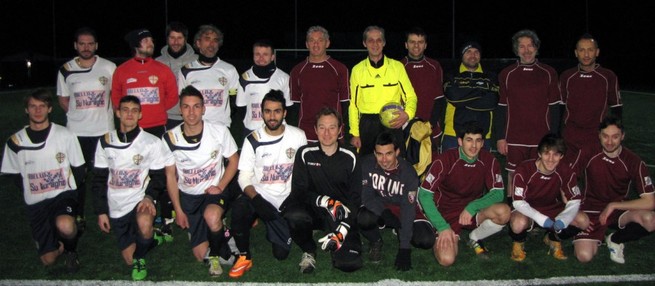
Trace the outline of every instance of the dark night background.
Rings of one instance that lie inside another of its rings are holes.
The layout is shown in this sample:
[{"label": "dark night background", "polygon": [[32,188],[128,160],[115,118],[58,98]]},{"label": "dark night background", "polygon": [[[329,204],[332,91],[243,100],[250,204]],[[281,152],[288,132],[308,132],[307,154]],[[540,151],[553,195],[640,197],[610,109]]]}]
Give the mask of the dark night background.
[{"label": "dark night background", "polygon": [[[453,23],[454,27],[454,46],[457,50],[463,41],[477,39],[482,45],[485,66],[500,69],[515,58],[511,49],[511,35],[522,28],[534,29],[542,40],[539,59],[553,65],[559,72],[576,64],[573,52],[575,42],[582,33],[589,32],[599,40],[601,52],[598,62],[615,71],[623,89],[654,91],[655,87],[650,67],[655,59],[652,53],[654,25],[653,14],[655,3],[650,1],[596,1],[592,0],[516,1],[459,1],[455,0],[419,1],[305,1],[301,0],[201,1],[166,0],[150,1],[66,1],[44,0],[9,1],[0,0],[0,32],[3,42],[0,46],[0,88],[45,85],[54,85],[56,68],[74,55],[72,34],[79,27],[88,26],[98,30],[99,54],[119,64],[131,53],[122,37],[130,30],[142,27],[149,28],[155,37],[155,57],[165,42],[164,30],[167,21],[182,21],[190,28],[190,39],[200,24],[214,24],[225,33],[225,42],[219,53],[220,58],[234,64],[241,73],[251,64],[251,44],[259,38],[270,38],[277,48],[304,48],[304,36],[308,26],[321,25],[331,31],[331,49],[362,49],[362,31],[366,26],[376,24],[387,30],[386,54],[397,59],[405,55],[403,31],[418,25],[429,34],[427,55],[441,61],[446,72],[460,59],[457,51],[453,61]],[[278,65],[287,72],[306,55],[302,51],[297,59],[278,55]],[[342,53],[332,55],[350,66],[364,57],[364,52],[341,60]],[[26,58],[32,59],[33,67],[28,74],[26,66]]]}]

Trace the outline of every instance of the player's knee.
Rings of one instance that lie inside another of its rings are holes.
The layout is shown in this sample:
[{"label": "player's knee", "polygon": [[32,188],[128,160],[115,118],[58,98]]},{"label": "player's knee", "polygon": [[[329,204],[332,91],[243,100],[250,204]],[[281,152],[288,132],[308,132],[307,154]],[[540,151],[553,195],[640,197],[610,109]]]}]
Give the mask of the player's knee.
[{"label": "player's knee", "polygon": [[61,215],[57,217],[56,222],[56,226],[59,233],[61,235],[65,238],[70,238],[74,237],[77,233],[76,227],[75,220],[72,216],[66,215]]},{"label": "player's knee", "polygon": [[344,272],[353,272],[363,267],[363,262],[360,256],[356,257],[358,258],[353,259],[341,260],[343,259],[335,260],[333,262],[333,267]]},{"label": "player's knee", "polygon": [[571,224],[578,228],[583,230],[588,228],[590,222],[588,216],[582,212],[579,212],[574,219],[574,220]]},{"label": "player's knee", "polygon": [[272,251],[273,257],[277,260],[285,260],[288,256],[290,252],[290,250],[280,246],[278,246],[275,244],[274,243],[272,247]]},{"label": "player's knee", "polygon": [[640,222],[641,226],[649,232],[651,232],[655,231],[655,213],[651,211],[647,211],[642,214],[640,220],[642,221]]},{"label": "player's knee", "polygon": [[377,225],[378,216],[374,214],[374,213],[367,209],[363,207],[359,210],[357,219],[360,229],[365,230],[369,230],[374,228],[378,226]]},{"label": "player's knee", "polygon": [[510,207],[506,204],[502,203],[500,204],[496,204],[495,207],[495,212],[496,216],[492,221],[497,224],[502,225],[506,225],[509,221],[511,216],[511,212]]},{"label": "player's knee", "polygon": [[515,233],[519,233],[522,232],[528,228],[528,220],[523,217],[517,216],[513,216],[510,221],[510,225],[511,231]]},{"label": "player's knee", "polygon": [[305,208],[296,204],[295,206],[291,206],[286,209],[285,210],[283,215],[289,224],[290,229],[311,229],[313,223],[312,218]]}]

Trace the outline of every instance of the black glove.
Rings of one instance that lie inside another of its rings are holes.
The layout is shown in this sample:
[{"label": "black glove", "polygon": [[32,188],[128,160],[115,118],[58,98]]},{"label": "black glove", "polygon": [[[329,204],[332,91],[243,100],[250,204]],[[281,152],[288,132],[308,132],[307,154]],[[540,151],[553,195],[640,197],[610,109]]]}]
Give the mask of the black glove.
[{"label": "black glove", "polygon": [[396,254],[395,265],[396,269],[400,271],[407,271],[411,269],[411,249],[399,249],[397,255]]},{"label": "black glove", "polygon": [[260,194],[258,194],[250,200],[255,210],[259,217],[265,221],[271,221],[277,219],[278,215],[278,212],[276,208],[262,197]]},{"label": "black glove", "polygon": [[398,229],[400,228],[401,224],[399,220],[389,209],[386,209],[381,213],[380,218],[381,218],[383,222],[382,224],[386,226],[391,228]]}]

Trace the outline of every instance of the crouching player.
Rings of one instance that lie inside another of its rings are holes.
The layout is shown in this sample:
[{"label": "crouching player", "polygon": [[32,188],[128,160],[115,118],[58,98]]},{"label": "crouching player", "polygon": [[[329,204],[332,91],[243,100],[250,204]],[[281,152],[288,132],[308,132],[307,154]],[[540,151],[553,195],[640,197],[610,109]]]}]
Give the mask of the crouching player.
[{"label": "crouching player", "polygon": [[[191,85],[180,90],[180,108],[184,122],[169,131],[161,138],[165,146],[167,191],[168,191],[176,213],[176,223],[183,229],[188,229],[191,247],[195,258],[203,262],[205,255],[209,255],[209,275],[215,277],[220,276],[223,272],[219,259],[221,248],[227,247],[227,239],[223,219],[230,203],[234,201],[241,191],[227,186],[236,174],[239,157],[236,144],[227,127],[206,122],[202,118],[205,111],[204,99],[202,93]],[[224,158],[229,162],[224,167]]]},{"label": "crouching player", "polygon": [[419,189],[419,203],[425,215],[438,234],[436,241],[433,246],[434,255],[440,265],[449,266],[455,262],[458,251],[458,242],[461,230],[466,229],[472,230],[469,235],[468,244],[481,257],[486,257],[487,251],[483,244],[482,240],[502,230],[503,226],[508,222],[510,214],[509,206],[504,203],[504,186],[499,163],[493,155],[483,148],[484,140],[484,130],[475,122],[466,122],[458,135],[458,142],[459,148],[452,148],[439,155],[433,163],[428,174]]},{"label": "crouching player", "polygon": [[52,96],[48,90],[40,89],[25,98],[25,108],[29,121],[29,125],[11,136],[7,142],[3,155],[1,173],[12,174],[17,185],[22,188],[33,237],[42,263],[47,266],[53,264],[63,252],[66,259],[66,267],[69,272],[76,272],[79,268],[79,262],[76,250],[78,239],[75,219],[78,207],[76,187],[84,173],[84,160],[77,138],[64,127],[49,122],[49,115],[52,110]]},{"label": "crouching player", "polygon": [[383,243],[379,228],[384,226],[393,229],[397,232],[399,240],[399,248],[395,260],[395,268],[402,271],[411,270],[411,245],[421,248],[429,248],[434,237],[429,229],[415,227],[416,209],[416,197],[419,181],[416,171],[410,163],[399,157],[400,149],[392,134],[386,131],[379,134],[375,140],[374,153],[362,159],[362,200],[363,206],[359,211],[357,219],[362,234],[369,242],[369,260],[374,263],[380,262],[382,258],[382,249]]},{"label": "crouching player", "polygon": [[99,228],[104,232],[109,233],[112,228],[117,238],[122,256],[126,264],[132,266],[132,280],[142,280],[146,278],[147,272],[145,256],[149,249],[155,245],[153,229],[153,223],[156,213],[154,200],[165,188],[163,153],[160,139],[144,131],[138,126],[138,122],[142,115],[140,101],[137,97],[129,95],[121,98],[116,115],[120,122],[119,130],[110,132],[100,138],[95,154],[94,177],[92,187],[92,191],[95,196],[95,206],[98,217]]},{"label": "crouching player", "polygon": [[549,248],[549,253],[558,260],[568,259],[562,250],[561,241],[572,237],[582,230],[587,229],[589,222],[587,215],[579,211],[581,196],[577,183],[577,174],[561,161],[566,151],[566,146],[563,139],[557,135],[549,134],[542,138],[537,148],[538,158],[524,161],[520,163],[515,172],[512,196],[515,210],[512,214],[510,221],[511,228],[509,234],[513,241],[511,259],[518,262],[523,261],[526,257],[524,246],[528,229],[532,229],[534,222],[548,231],[542,240]]},{"label": "crouching player", "polygon": [[[625,242],[634,241],[646,236],[655,231],[655,195],[651,177],[645,164],[639,157],[630,150],[622,145],[625,135],[623,126],[620,120],[615,117],[608,117],[601,122],[599,133],[600,145],[594,148],[583,149],[575,164],[579,173],[584,172],[586,182],[583,202],[581,208],[588,215],[593,227],[578,234],[574,244],[576,256],[580,262],[589,262],[597,253],[598,247],[603,240],[606,230],[610,227],[618,230],[604,238],[610,252],[610,260],[621,264],[625,263],[623,252]],[[632,185],[636,188],[639,198],[627,200]]]},{"label": "crouching player", "polygon": [[341,115],[333,108],[323,107],[316,116],[315,132],[319,142],[301,147],[297,152],[294,163],[291,194],[285,202],[287,206],[285,215],[289,220],[291,236],[304,252],[300,265],[301,272],[308,273],[314,269],[317,245],[312,236],[312,229],[328,230],[328,234],[318,240],[323,250],[330,252],[333,266],[345,272],[352,272],[362,267],[361,248],[358,227],[356,222],[357,210],[361,204],[361,164],[354,151],[342,146],[338,139],[342,125]]}]

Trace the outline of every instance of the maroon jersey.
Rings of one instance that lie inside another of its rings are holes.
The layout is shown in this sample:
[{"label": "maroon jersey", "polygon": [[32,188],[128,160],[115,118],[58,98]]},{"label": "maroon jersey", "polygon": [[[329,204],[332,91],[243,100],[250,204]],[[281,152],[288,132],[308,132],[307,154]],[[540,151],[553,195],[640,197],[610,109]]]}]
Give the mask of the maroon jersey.
[{"label": "maroon jersey", "polygon": [[308,140],[318,141],[314,130],[316,114],[324,107],[331,107],[343,114],[340,103],[345,102],[350,100],[349,87],[349,75],[348,68],[340,62],[329,57],[326,61],[319,63],[311,63],[308,59],[298,64],[292,69],[289,82],[290,86],[291,100],[296,103],[300,103],[300,107],[298,117],[298,127],[305,131]]},{"label": "maroon jersey", "polygon": [[406,57],[401,60],[404,66],[413,87],[417,95],[418,103],[417,105],[416,116],[426,121],[430,119],[435,100],[444,96],[443,85],[443,73],[442,68],[439,62],[431,58],[425,57],[418,61],[410,60]]},{"label": "maroon jersey", "polygon": [[652,193],[655,191],[647,168],[644,162],[635,154],[624,146],[617,158],[610,158],[602,151],[600,145],[595,148],[583,149],[574,164],[577,171],[585,174],[585,188],[583,194],[583,199],[581,209],[587,211],[602,211],[609,202],[619,202],[624,200],[628,197],[631,186],[635,186],[639,195]]},{"label": "maroon jersey", "polygon": [[521,162],[514,173],[514,189],[512,193],[513,200],[525,200],[531,207],[544,214],[549,213],[549,217],[554,217],[565,208],[565,204],[562,199],[562,193],[567,200],[581,200],[581,194],[577,184],[577,175],[569,166],[562,161],[558,165],[553,173],[549,174],[545,174],[539,171],[536,164],[537,159],[532,159]]},{"label": "maroon jersey", "polygon": [[590,144],[597,144],[598,128],[599,124],[607,113],[610,107],[617,107],[622,105],[617,77],[611,70],[596,65],[595,69],[590,72],[586,72],[577,67],[569,69],[562,73],[560,79],[561,82],[562,100],[566,107],[564,118],[564,125],[563,136],[566,141],[579,149]]},{"label": "maroon jersey", "polygon": [[511,65],[502,70],[499,76],[499,101],[498,105],[507,107],[507,111],[505,128],[506,140],[508,144],[532,147],[536,147],[541,138],[551,130],[549,108],[559,103],[561,99],[559,87],[558,76],[554,68],[536,61],[532,64],[522,64],[518,62]]},{"label": "maroon jersey", "polygon": [[434,200],[437,208],[444,218],[450,217],[453,212],[459,215],[469,203],[483,196],[488,190],[495,189],[503,189],[504,187],[500,166],[494,155],[485,150],[481,150],[476,160],[472,162],[468,162],[464,154],[460,152],[460,148],[452,148],[439,155],[432,165],[428,174],[420,187],[434,192]]}]

